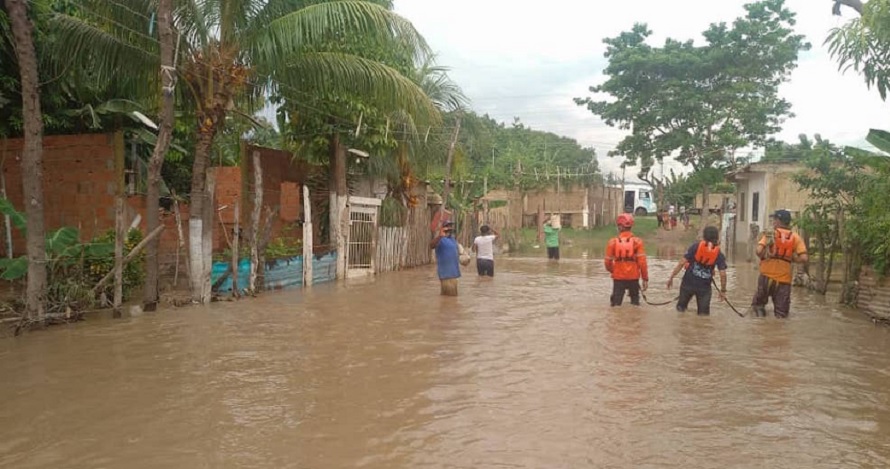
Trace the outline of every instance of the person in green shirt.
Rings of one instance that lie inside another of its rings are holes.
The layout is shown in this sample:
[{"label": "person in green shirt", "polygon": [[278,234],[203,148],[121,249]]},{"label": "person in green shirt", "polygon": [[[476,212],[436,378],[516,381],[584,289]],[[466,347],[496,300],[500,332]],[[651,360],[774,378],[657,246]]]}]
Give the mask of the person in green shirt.
[{"label": "person in green shirt", "polygon": [[547,250],[548,259],[559,260],[560,256],[559,251],[559,232],[560,228],[553,227],[550,220],[547,220],[543,225],[543,229],[545,237],[545,243]]}]

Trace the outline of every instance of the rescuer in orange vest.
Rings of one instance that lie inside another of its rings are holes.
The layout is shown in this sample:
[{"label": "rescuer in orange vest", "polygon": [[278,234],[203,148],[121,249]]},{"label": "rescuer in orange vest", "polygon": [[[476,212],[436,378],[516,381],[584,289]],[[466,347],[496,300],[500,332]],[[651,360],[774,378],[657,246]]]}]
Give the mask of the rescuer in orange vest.
[{"label": "rescuer in orange vest", "polygon": [[725,257],[719,247],[719,232],[716,227],[708,226],[703,229],[703,239],[691,245],[684,256],[674,269],[667,283],[667,288],[671,289],[675,277],[683,268],[687,269],[680,284],[680,291],[676,309],[680,312],[685,312],[692,297],[696,298],[698,315],[709,315],[712,292],[712,284],[715,267],[719,270],[720,282],[720,290],[718,294],[721,301],[725,301],[726,283],[726,272],[727,266]]},{"label": "rescuer in orange vest", "polygon": [[639,280],[642,279],[642,292],[648,288],[648,270],[643,241],[631,232],[634,222],[633,215],[624,212],[616,218],[619,234],[608,242],[606,250],[605,267],[611,274],[613,281],[613,291],[611,297],[611,306],[621,306],[626,290],[629,294],[632,305],[640,305],[640,288]]},{"label": "rescuer in orange vest", "polygon": [[770,297],[772,298],[775,316],[779,318],[787,318],[790,311],[792,273],[792,262],[805,263],[809,260],[805,244],[800,236],[790,230],[791,214],[788,210],[777,210],[773,216],[774,231],[768,231],[761,238],[756,249],[756,253],[761,259],[757,290],[752,301],[752,307],[756,316],[761,317],[767,316],[765,307]]}]

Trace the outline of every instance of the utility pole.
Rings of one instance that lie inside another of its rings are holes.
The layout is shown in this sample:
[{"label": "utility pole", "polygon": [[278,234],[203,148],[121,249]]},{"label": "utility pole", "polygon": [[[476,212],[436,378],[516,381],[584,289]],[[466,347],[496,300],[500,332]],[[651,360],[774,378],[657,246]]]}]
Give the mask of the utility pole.
[{"label": "utility pole", "polygon": [[659,203],[662,207],[665,205],[664,196],[664,186],[665,182],[664,175],[664,161],[662,157],[661,162],[661,176],[659,185],[658,190],[659,188]]},{"label": "utility pole", "polygon": [[[451,186],[451,176],[455,149],[461,126],[461,116],[459,113],[456,119],[456,127],[450,143],[447,155],[446,166],[445,185],[443,191],[443,201],[440,209],[442,217],[446,212],[446,208]],[[440,220],[444,221],[444,220],[440,215]]]},{"label": "utility pole", "polygon": [[624,213],[626,209],[625,181],[625,176],[626,166],[622,163],[621,167],[622,167],[621,193],[620,197],[621,205],[621,209],[620,213]]}]

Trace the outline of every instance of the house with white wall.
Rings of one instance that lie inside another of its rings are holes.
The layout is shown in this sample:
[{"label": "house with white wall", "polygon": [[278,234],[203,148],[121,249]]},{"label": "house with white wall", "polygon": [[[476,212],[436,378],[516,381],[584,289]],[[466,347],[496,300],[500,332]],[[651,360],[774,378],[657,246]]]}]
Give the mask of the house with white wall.
[{"label": "house with white wall", "polygon": [[802,189],[793,180],[793,176],[801,172],[806,168],[801,164],[752,163],[727,174],[727,180],[736,184],[736,242],[747,245],[751,243],[752,233],[759,233],[770,226],[770,215],[778,209],[784,209],[790,211],[794,220],[801,214],[810,198],[809,192]]}]

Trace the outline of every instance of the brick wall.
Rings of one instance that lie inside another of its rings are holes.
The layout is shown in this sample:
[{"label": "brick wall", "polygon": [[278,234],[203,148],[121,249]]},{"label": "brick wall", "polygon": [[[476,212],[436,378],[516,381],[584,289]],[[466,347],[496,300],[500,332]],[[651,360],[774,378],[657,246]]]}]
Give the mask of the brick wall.
[{"label": "brick wall", "polygon": [[[46,230],[50,231],[66,226],[76,227],[80,231],[82,240],[88,240],[114,228],[114,207],[115,179],[113,134],[85,134],[65,136],[48,136],[44,138],[44,209]],[[0,157],[8,198],[19,211],[24,211],[21,159],[23,139],[8,139],[0,142]],[[161,234],[159,255],[161,263],[173,263],[178,242],[178,236],[173,213],[162,213],[162,221],[167,229]],[[131,196],[127,198],[125,218],[132,221],[138,213],[142,218],[139,228],[145,233],[145,196]],[[14,255],[24,254],[25,244],[23,235],[13,228],[12,234]],[[181,206],[185,240],[188,234],[188,206]],[[6,243],[0,243],[0,251],[6,254]]]},{"label": "brick wall", "polygon": [[[88,134],[67,136],[49,136],[44,138],[44,205],[46,229],[50,231],[65,226],[77,227],[80,231],[82,240],[87,240],[114,228],[114,208],[115,178],[113,134]],[[266,148],[248,146],[248,156],[253,151],[259,151],[263,167],[264,206],[280,209],[273,224],[273,238],[284,234],[299,238],[302,232],[297,223],[302,217],[302,184],[310,171],[320,170],[301,162],[294,162],[290,153]],[[242,226],[246,227],[250,219],[253,185],[252,166],[211,168],[216,174],[216,207],[229,206],[219,212],[213,223],[214,251],[219,252],[227,247],[226,233],[231,237],[235,202],[240,202]],[[21,163],[23,139],[7,139],[0,141],[0,158],[8,198],[18,210],[24,211]],[[161,221],[166,228],[160,238],[159,261],[169,267],[174,263],[179,243],[179,236],[173,212],[161,211]],[[145,215],[146,202],[143,195],[127,197],[125,218],[129,222],[139,214],[143,217],[139,227],[145,233]],[[15,255],[23,255],[25,247],[24,237],[13,228],[13,250]],[[182,234],[187,246],[189,209],[187,204],[181,204]],[[0,240],[0,252],[6,254],[6,244]],[[182,248],[180,263],[184,265],[186,248]],[[247,182],[241,179],[243,169],[248,175]],[[229,233],[221,229],[220,216]]]},{"label": "brick wall", "polygon": [[[44,138],[44,207],[46,230],[51,230],[66,226],[78,227],[84,238],[90,238],[114,226],[114,209],[115,175],[112,135],[106,134],[72,136],[52,136]],[[24,141],[20,139],[9,139],[0,142],[0,158],[3,162],[2,172],[5,179],[7,197],[19,211],[24,211],[21,157]],[[14,254],[24,253],[24,236],[13,228]],[[4,253],[7,248],[3,242]]]},{"label": "brick wall", "polygon": [[[278,211],[273,221],[271,239],[283,237],[294,239],[302,239],[302,227],[299,223],[303,217],[302,184],[308,174],[309,166],[304,163],[294,161],[291,153],[284,151],[261,147],[247,146],[241,167],[225,167],[212,169],[216,174],[216,207],[227,206],[218,213],[230,236],[233,229],[235,203],[239,203],[242,229],[246,229],[249,225],[253,207],[253,195],[255,191],[253,153],[259,152],[262,169],[263,199],[262,218],[266,213],[266,208]],[[225,236],[222,230],[216,230],[214,238],[215,251],[227,248]],[[217,227],[221,221],[215,220]]]}]

